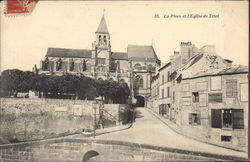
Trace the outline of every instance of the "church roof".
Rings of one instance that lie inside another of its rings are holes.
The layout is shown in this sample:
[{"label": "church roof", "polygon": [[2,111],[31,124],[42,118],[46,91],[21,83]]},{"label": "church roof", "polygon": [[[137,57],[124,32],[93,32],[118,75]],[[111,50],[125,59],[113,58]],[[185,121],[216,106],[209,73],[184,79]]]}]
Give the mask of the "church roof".
[{"label": "church roof", "polygon": [[149,58],[153,59],[151,58],[158,60],[158,58],[155,52],[153,47],[151,46],[134,45],[128,45],[127,51],[128,53],[128,57],[131,58],[143,58],[147,59]]},{"label": "church roof", "polygon": [[46,57],[56,57],[73,58],[91,58],[91,50],[81,49],[72,49],[56,48],[48,48],[47,52]]},{"label": "church roof", "polygon": [[109,33],[108,30],[107,25],[105,19],[105,17],[103,16],[99,25],[97,29],[96,33]]},{"label": "church roof", "polygon": [[124,52],[112,52],[111,54],[111,58],[115,60],[128,60],[128,54]]}]

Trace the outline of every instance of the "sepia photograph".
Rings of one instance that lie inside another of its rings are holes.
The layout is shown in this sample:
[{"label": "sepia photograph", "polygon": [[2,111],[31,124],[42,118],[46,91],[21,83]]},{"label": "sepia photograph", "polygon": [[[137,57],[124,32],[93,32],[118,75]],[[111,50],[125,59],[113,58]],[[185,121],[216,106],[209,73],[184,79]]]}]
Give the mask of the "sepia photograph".
[{"label": "sepia photograph", "polygon": [[0,144],[0,162],[92,162],[166,161],[249,161],[249,90],[248,86],[249,76],[249,1],[104,1],[64,0],[5,0],[0,2]]}]

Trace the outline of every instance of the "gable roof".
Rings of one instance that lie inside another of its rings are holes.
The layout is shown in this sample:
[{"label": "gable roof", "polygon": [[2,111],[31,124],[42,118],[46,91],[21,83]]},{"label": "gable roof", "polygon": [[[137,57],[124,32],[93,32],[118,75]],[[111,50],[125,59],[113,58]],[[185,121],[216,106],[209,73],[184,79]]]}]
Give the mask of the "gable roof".
[{"label": "gable roof", "polygon": [[160,71],[171,65],[171,62],[169,62],[167,63],[158,69],[158,71]]},{"label": "gable roof", "polygon": [[249,72],[247,71],[249,71],[247,66],[239,65],[235,65],[228,67],[218,72],[217,75],[221,75],[232,74],[247,73]]},{"label": "gable roof", "polygon": [[109,33],[108,30],[107,25],[105,19],[105,17],[103,16],[97,29],[96,33],[104,33],[108,34]]},{"label": "gable roof", "polygon": [[245,66],[239,65],[229,66],[227,65],[225,60],[221,57],[215,53],[199,53],[188,60],[188,62],[184,65],[178,69],[176,71],[177,78],[180,77],[184,80],[185,79],[191,79],[201,77],[209,76],[228,75],[235,74],[248,73],[248,68]]},{"label": "gable roof", "polygon": [[46,57],[56,57],[73,58],[91,58],[91,50],[81,49],[72,49],[56,48],[48,48],[47,52]]},{"label": "gable roof", "polygon": [[128,45],[127,50],[129,59],[130,58],[152,58],[158,60],[158,58],[155,52],[153,47],[151,46],[135,45]]},{"label": "gable roof", "polygon": [[111,54],[111,58],[115,60],[128,60],[128,54],[124,52],[112,52]]}]

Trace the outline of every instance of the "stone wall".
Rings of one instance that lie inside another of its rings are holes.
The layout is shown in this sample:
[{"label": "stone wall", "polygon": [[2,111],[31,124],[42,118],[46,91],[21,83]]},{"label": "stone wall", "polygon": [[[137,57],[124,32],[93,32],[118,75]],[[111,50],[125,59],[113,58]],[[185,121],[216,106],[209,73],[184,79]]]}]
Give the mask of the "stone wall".
[{"label": "stone wall", "polygon": [[23,99],[1,98],[0,121],[0,133],[3,138],[8,140],[11,142],[16,142],[20,141],[41,139],[64,135],[77,132],[81,132],[83,129],[87,129],[91,130],[93,126],[92,103],[84,101],[76,100],[68,100],[46,99]]},{"label": "stone wall", "polygon": [[131,115],[133,114],[131,114],[129,105],[125,104],[104,104],[104,112],[103,112],[105,120],[106,119],[108,119],[115,122],[117,124],[115,125],[125,124],[131,121]]},{"label": "stone wall", "polygon": [[[73,100],[49,99],[43,99],[9,98],[1,98],[0,119],[0,143],[17,142],[19,141],[34,140],[55,137],[67,135],[69,134],[82,132],[83,130],[88,131],[93,130],[94,120],[93,111],[92,107],[93,101]],[[108,111],[119,119],[119,105],[115,106],[111,104],[108,109]],[[117,122],[113,119],[109,118],[109,115],[104,113],[104,118],[106,119],[104,124],[108,123],[108,126],[115,126]],[[99,119],[99,113],[97,110],[96,120],[98,123]]]},{"label": "stone wall", "polygon": [[99,155],[92,158],[91,157],[91,161],[166,161],[204,161],[227,160],[237,160],[241,161],[246,160],[241,158],[211,154],[198,152],[194,152],[163,147],[133,143],[117,141],[99,140],[83,139],[79,139],[59,138],[61,139],[46,140],[42,141],[14,144],[4,145],[0,146],[0,161],[47,161],[82,161],[83,157],[85,153],[91,150],[96,151]]}]

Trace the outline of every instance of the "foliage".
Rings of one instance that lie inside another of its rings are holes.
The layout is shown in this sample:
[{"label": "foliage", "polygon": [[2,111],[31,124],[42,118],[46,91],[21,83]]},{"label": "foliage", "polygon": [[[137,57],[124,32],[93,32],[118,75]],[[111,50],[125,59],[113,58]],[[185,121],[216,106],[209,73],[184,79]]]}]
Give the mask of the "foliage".
[{"label": "foliage", "polygon": [[31,84],[31,79],[35,74],[29,71],[22,71],[17,69],[13,69],[11,70],[6,70],[2,72],[1,77],[1,93],[2,91],[1,96],[4,94],[8,96],[8,97],[13,95],[14,96],[16,97],[18,92],[27,92],[31,89],[32,83]]},{"label": "foliage", "polygon": [[41,74],[40,75],[27,71],[23,71],[16,69],[11,70],[6,70],[1,73],[0,79],[1,97],[8,97],[12,96],[17,97],[17,92],[27,92],[30,90],[35,91],[39,93],[39,97],[45,97],[49,98],[51,97],[62,98],[87,99],[93,99],[99,96],[107,103],[126,103],[130,95],[130,91],[128,85],[124,82],[118,82],[111,80],[95,80],[91,78],[81,75],[80,76],[67,74],[67,75],[58,76]]}]

